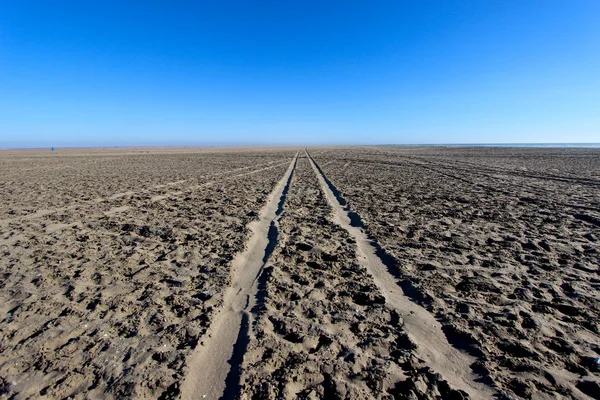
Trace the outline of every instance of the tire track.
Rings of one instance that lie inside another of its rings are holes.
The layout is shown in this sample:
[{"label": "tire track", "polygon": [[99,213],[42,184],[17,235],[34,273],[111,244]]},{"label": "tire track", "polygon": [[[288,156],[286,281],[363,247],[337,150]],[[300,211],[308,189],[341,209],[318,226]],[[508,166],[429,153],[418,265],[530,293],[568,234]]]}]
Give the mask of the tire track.
[{"label": "tire track", "polygon": [[[496,185],[486,184],[474,181],[457,175],[453,173],[439,170],[438,168],[452,168],[439,162],[433,166],[428,165],[423,162],[410,159],[406,159],[401,162],[394,162],[363,160],[356,159],[348,161],[346,158],[339,158],[337,162],[346,161],[344,168],[351,162],[360,163],[385,165],[397,168],[401,168],[409,165],[419,167],[433,173],[459,181],[491,193],[498,193],[523,202],[533,202],[545,207],[563,207],[575,210],[580,210],[596,212],[600,212],[600,208],[592,206],[568,203],[554,200],[550,203],[544,199],[544,187],[539,187],[524,183],[517,184],[512,182],[508,182],[496,176],[473,170],[467,171],[472,175],[481,177],[489,181],[491,180],[500,181],[501,185],[509,188],[512,190],[507,190],[500,188]],[[576,211],[567,211],[574,218],[598,226],[594,221],[598,220],[598,217],[586,214]],[[517,191],[524,188],[531,191],[535,197],[518,195]]]},{"label": "tire track", "polygon": [[[53,209],[45,210],[41,210],[34,213],[18,217],[0,220],[0,225],[8,224],[14,222],[42,218],[55,213],[65,211],[76,209],[79,207],[87,207],[115,200],[127,196],[143,193],[149,194],[154,190],[166,187],[170,187],[182,184],[186,180],[171,182],[136,191],[119,192],[104,198],[98,198],[87,201],[74,203],[69,205]],[[267,166],[263,168],[228,176],[223,176],[223,180],[245,176],[281,166],[287,164],[288,161],[271,165],[273,162],[262,164]],[[226,175],[235,172],[250,168],[251,167],[240,167],[232,170],[201,176],[203,178]],[[182,191],[172,191],[154,197],[150,199],[152,202],[164,199],[174,195],[182,194]],[[217,182],[217,180],[213,180],[205,183],[188,187],[187,190],[196,190],[203,187],[209,186]],[[109,213],[113,210],[108,210]]]},{"label": "tire track", "polygon": [[[459,160],[439,159],[435,161],[438,165],[448,167],[456,170],[470,172],[475,168],[482,173],[495,174],[499,174],[521,178],[527,178],[541,180],[548,180],[573,184],[596,186],[600,186],[600,180],[596,178],[591,178],[576,176],[570,173],[564,171],[561,173],[569,175],[558,175],[541,171],[529,170],[521,170],[513,168],[509,168]],[[407,157],[424,163],[428,163],[432,161],[424,157],[413,156]]]},{"label": "tire track", "polygon": [[232,280],[231,286],[225,292],[222,310],[207,333],[206,338],[191,356],[187,373],[182,386],[181,396],[183,400],[202,398],[214,399],[221,398],[227,399],[236,397],[239,391],[240,368],[249,340],[250,328],[252,320],[252,310],[256,302],[261,273],[277,243],[278,235],[278,221],[283,209],[298,157],[299,151],[291,162],[288,169],[271,194],[257,221],[253,221],[248,226],[251,234],[244,251],[234,257],[231,268]]},{"label": "tire track", "polygon": [[465,391],[472,399],[487,399],[493,397],[493,390],[488,386],[478,381],[478,377],[471,372],[471,366],[475,358],[453,347],[448,341],[439,322],[427,310],[411,301],[404,291],[396,282],[396,268],[391,259],[376,242],[365,233],[362,222],[359,215],[348,208],[340,193],[328,179],[311,156],[306,152],[324,193],[333,210],[333,221],[348,231],[356,241],[357,249],[357,259],[367,270],[372,275],[376,285],[381,289],[387,304],[403,315],[405,328],[409,336],[418,346],[416,350],[417,355],[426,361],[433,370],[441,375],[453,388]]}]

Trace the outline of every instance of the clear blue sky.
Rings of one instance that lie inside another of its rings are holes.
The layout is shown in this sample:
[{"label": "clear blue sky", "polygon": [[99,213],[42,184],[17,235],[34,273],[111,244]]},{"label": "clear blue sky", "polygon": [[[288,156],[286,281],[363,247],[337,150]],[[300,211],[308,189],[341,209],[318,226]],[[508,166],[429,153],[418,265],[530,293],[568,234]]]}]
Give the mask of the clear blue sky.
[{"label": "clear blue sky", "polygon": [[54,1],[0,0],[0,147],[91,146],[114,145],[388,143],[600,142],[600,0],[572,0],[368,1],[164,1]]}]

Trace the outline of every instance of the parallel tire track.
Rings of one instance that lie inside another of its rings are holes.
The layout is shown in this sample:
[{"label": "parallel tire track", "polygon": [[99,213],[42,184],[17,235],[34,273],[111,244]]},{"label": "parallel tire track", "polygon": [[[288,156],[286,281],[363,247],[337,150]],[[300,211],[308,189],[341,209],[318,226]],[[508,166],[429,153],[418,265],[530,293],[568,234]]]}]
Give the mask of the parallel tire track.
[{"label": "parallel tire track", "polygon": [[[401,162],[374,161],[340,158],[337,162],[346,161],[345,167],[349,163],[353,162],[358,163],[386,165],[397,168],[401,168],[407,165],[419,167],[435,174],[450,178],[482,189],[489,192],[502,194],[520,201],[529,202],[534,202],[543,206],[552,206],[563,207],[574,210],[569,213],[575,218],[594,225],[598,226],[598,218],[592,215],[583,214],[577,210],[591,211],[598,213],[600,210],[598,207],[576,204],[562,202],[554,200],[550,203],[543,199],[544,195],[542,192],[543,188],[528,184],[522,182],[518,184],[506,181],[496,176],[473,170],[468,173],[484,178],[488,181],[500,181],[502,186],[508,186],[511,190],[502,189],[497,185],[487,184],[476,182],[453,173],[440,170],[437,168],[448,168],[443,164],[438,162],[432,166],[422,162],[406,159]],[[519,190],[524,188],[533,192],[536,197],[520,196],[517,194]]]},{"label": "parallel tire track", "polygon": [[[73,203],[62,207],[46,210],[41,210],[34,213],[18,217],[0,220],[0,225],[8,224],[14,222],[42,218],[55,213],[65,211],[76,209],[79,207],[83,208],[110,201],[123,197],[140,193],[150,193],[154,190],[166,187],[170,187],[182,184],[185,180],[172,182],[136,191],[132,191],[117,193],[104,198],[98,198],[91,200]],[[287,162],[270,165],[274,162],[263,164],[265,167],[246,172],[222,177],[222,180],[236,178],[256,173],[281,166],[287,164]],[[181,194],[181,191],[171,191],[155,197],[150,200],[155,201],[164,199],[174,195]],[[249,168],[249,166],[217,173],[205,175],[201,177],[219,176],[228,174]],[[187,190],[196,190],[203,187],[209,186],[220,181],[214,180],[208,182],[188,187]]]},{"label": "parallel tire track", "polygon": [[232,260],[232,284],[225,292],[222,310],[213,323],[207,334],[207,338],[197,347],[195,352],[191,357],[182,387],[181,396],[183,400],[202,398],[216,399],[221,398],[235,398],[239,391],[240,368],[249,339],[249,332],[253,317],[251,312],[256,302],[260,275],[276,245],[278,220],[281,215],[298,157],[299,151],[293,159],[287,171],[270,195],[266,204],[260,213],[259,219],[249,224],[250,237],[246,244],[246,249]]},{"label": "parallel tire track", "polygon": [[425,360],[434,371],[440,373],[443,377],[453,388],[465,391],[472,399],[485,399],[492,398],[493,392],[489,386],[477,381],[478,377],[471,372],[471,364],[475,361],[473,357],[451,346],[443,332],[441,324],[427,310],[411,301],[397,283],[394,274],[395,267],[382,254],[382,250],[373,239],[368,237],[362,228],[362,223],[359,215],[348,208],[340,193],[328,179],[310,154],[306,152],[324,193],[333,210],[333,221],[348,231],[356,241],[358,262],[364,266],[374,278],[375,284],[379,287],[385,298],[388,305],[404,316],[404,327],[410,337],[418,346],[416,351],[419,357]]}]

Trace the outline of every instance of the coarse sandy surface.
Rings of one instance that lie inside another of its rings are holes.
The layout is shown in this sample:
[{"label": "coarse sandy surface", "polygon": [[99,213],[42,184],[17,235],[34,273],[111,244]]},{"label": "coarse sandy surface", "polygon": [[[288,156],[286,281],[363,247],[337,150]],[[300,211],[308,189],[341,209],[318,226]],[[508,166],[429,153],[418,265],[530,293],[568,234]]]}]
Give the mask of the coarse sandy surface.
[{"label": "coarse sandy surface", "polygon": [[2,219],[0,223],[1,281],[0,304],[0,371],[4,390],[18,398],[35,397],[154,398],[175,396],[184,372],[187,358],[205,332],[222,301],[223,290],[230,284],[229,264],[235,253],[243,249],[247,224],[254,218],[295,152],[282,150],[265,152],[136,154],[86,155],[75,154],[44,156],[2,158]]},{"label": "coarse sandy surface", "polygon": [[164,148],[24,150],[0,151],[0,394],[5,398],[177,399],[216,398],[268,399],[323,398],[355,399],[512,398],[600,398],[600,149],[390,147],[273,148]]},{"label": "coarse sandy surface", "polygon": [[342,193],[350,208],[359,213],[366,228],[382,248],[399,274],[399,283],[413,299],[427,307],[440,321],[449,341],[478,358],[473,368],[496,388],[514,397],[533,398],[553,397],[599,398],[600,311],[600,151],[596,149],[412,148],[385,148],[354,150],[334,150],[315,158],[324,165],[323,170]]}]

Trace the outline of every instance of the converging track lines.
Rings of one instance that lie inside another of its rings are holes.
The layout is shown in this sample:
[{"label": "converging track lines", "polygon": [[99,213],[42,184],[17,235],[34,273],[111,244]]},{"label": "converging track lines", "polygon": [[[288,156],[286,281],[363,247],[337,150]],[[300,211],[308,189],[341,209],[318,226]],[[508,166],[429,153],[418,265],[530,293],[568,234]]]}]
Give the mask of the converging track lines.
[{"label": "converging track lines", "polygon": [[261,271],[268,261],[277,241],[277,221],[282,212],[298,158],[299,151],[291,162],[286,172],[270,195],[266,204],[260,213],[258,220],[249,224],[250,237],[246,244],[246,249],[232,260],[232,284],[226,291],[221,312],[208,332],[208,336],[191,357],[181,394],[183,399],[194,399],[204,396],[211,399],[220,398],[230,399],[236,397],[239,391],[240,368],[249,339],[249,333],[252,317],[251,311],[255,305]]},{"label": "converging track lines", "polygon": [[[45,210],[40,210],[34,213],[12,218],[0,220],[0,224],[7,224],[24,220],[28,220],[45,217],[55,213],[76,209],[80,207],[83,208],[106,202],[113,201],[123,197],[134,195],[139,193],[143,193],[147,194],[152,192],[153,190],[180,185],[187,180],[180,180],[143,189],[136,191],[120,192],[104,198],[98,198],[91,200],[73,203],[69,205],[57,208]],[[221,180],[231,179],[253,174],[281,166],[286,165],[287,161],[282,163],[278,161],[275,165],[274,162],[263,164],[263,168],[259,168],[248,172],[244,172],[227,176],[223,176],[231,173],[250,168],[244,167],[217,173],[204,175],[203,178],[214,176],[222,176]],[[157,201],[165,199],[171,196],[183,193],[181,189],[178,191],[171,191],[152,197],[150,201]],[[194,190],[211,185],[220,181],[214,180],[187,187],[186,190]]]},{"label": "converging track lines", "polygon": [[377,286],[381,289],[387,304],[401,314],[404,318],[404,326],[411,339],[418,345],[417,354],[426,361],[433,370],[439,373],[449,382],[451,386],[466,392],[474,399],[486,399],[492,397],[493,392],[490,387],[478,381],[478,377],[471,372],[470,365],[475,361],[473,357],[451,346],[443,332],[441,324],[426,310],[409,299],[396,281],[394,274],[395,267],[388,258],[382,255],[382,250],[373,239],[369,237],[365,232],[359,215],[353,211],[347,206],[340,193],[328,179],[308,152],[306,152],[328,201],[333,209],[333,221],[348,231],[356,241],[357,247],[357,259],[371,274]]}]

